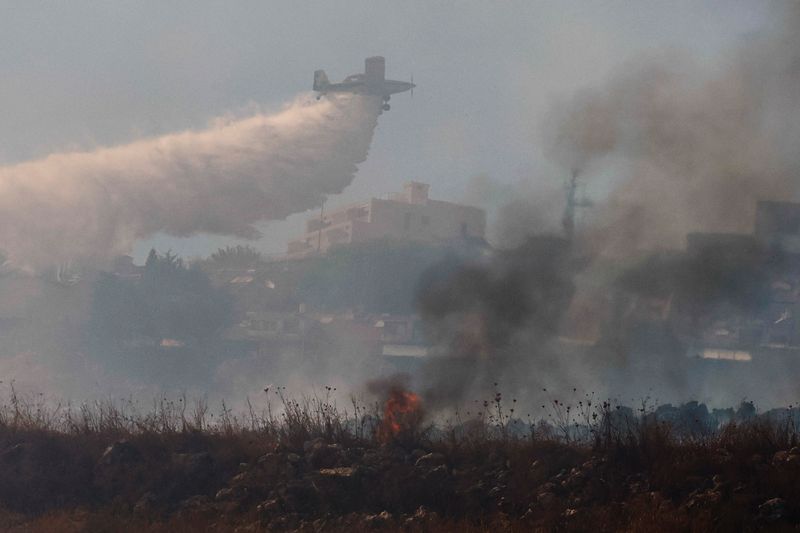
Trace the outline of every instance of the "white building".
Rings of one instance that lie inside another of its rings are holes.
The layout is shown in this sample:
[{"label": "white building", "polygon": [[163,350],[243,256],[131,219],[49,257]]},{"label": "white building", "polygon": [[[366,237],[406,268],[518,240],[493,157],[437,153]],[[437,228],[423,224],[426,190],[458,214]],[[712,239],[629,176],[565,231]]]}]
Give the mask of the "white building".
[{"label": "white building", "polygon": [[404,184],[404,192],[390,194],[388,199],[373,198],[368,201],[331,211],[307,221],[305,235],[289,242],[287,252],[289,256],[298,257],[317,252],[324,252],[333,246],[382,239],[388,239],[430,243],[444,242],[462,238],[484,238],[487,214],[480,208],[443,201],[428,199],[429,184],[410,182]]}]

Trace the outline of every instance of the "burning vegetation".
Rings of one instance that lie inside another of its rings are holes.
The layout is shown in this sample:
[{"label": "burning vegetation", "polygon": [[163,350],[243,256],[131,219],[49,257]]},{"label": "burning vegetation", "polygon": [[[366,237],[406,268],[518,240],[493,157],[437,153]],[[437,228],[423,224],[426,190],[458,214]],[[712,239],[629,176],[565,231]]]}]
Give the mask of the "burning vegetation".
[{"label": "burning vegetation", "polygon": [[422,421],[423,413],[420,397],[413,392],[396,388],[392,388],[386,401],[381,425],[379,431],[379,441],[389,443],[393,441],[406,439],[417,431]]},{"label": "burning vegetation", "polygon": [[479,410],[422,429],[419,396],[396,387],[374,411],[358,403],[344,411],[325,397],[296,401],[278,393],[279,404],[263,411],[252,408],[248,417],[237,418],[223,408],[217,419],[202,402],[186,406],[186,398],[162,401],[148,414],[123,403],[50,410],[35,401],[14,394],[0,408],[0,527],[7,531],[188,531],[211,528],[217,531],[585,531],[587,523],[600,531],[647,531],[761,529],[790,530],[800,522],[800,510],[796,498],[800,469],[800,410],[794,408],[758,413],[752,403],[742,403],[737,409],[711,410],[695,401],[679,406],[643,404],[638,410],[588,395],[568,401],[551,399],[536,420],[515,415],[516,402],[506,407],[499,392]]}]

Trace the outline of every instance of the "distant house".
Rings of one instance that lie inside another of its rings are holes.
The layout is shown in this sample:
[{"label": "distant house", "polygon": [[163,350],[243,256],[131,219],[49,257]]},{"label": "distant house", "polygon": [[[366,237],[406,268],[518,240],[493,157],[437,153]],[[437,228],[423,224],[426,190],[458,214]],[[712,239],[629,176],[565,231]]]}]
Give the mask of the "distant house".
[{"label": "distant house", "polygon": [[387,357],[408,357],[413,358],[430,356],[433,349],[425,337],[421,320],[417,315],[386,315],[375,322],[374,326],[380,330],[380,355]]},{"label": "distant house", "polygon": [[757,208],[755,231],[755,236],[759,242],[767,246],[780,249],[785,252],[796,254],[800,253],[800,203],[772,201],[759,201]]},{"label": "distant house", "polygon": [[141,279],[144,269],[144,265],[135,265],[132,256],[123,255],[116,257],[112,265],[112,272],[121,279],[125,279],[135,281]]},{"label": "distant house", "polygon": [[314,320],[296,313],[289,313],[274,311],[264,311],[256,312],[247,312],[245,318],[238,324],[230,329],[228,337],[234,339],[261,341],[274,341],[288,343],[302,342],[303,338],[312,328]]},{"label": "distant house", "polygon": [[444,242],[462,238],[484,239],[486,220],[486,212],[476,207],[429,199],[429,185],[417,182],[409,182],[404,185],[403,192],[390,194],[388,199],[373,198],[365,202],[340,208],[309,220],[304,235],[289,242],[287,252],[290,257],[300,257],[318,252],[324,252],[334,246],[383,239],[390,239],[430,243]]}]

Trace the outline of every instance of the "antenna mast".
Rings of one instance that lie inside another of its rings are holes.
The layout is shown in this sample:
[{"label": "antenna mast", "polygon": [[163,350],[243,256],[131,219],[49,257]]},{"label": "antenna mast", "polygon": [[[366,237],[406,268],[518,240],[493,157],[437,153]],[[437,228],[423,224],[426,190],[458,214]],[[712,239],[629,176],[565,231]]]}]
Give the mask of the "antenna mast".
[{"label": "antenna mast", "polygon": [[566,203],[562,223],[565,238],[572,243],[574,237],[576,213],[576,208],[590,207],[593,203],[586,199],[576,199],[576,193],[579,185],[578,178],[578,171],[573,169],[571,176],[566,185]]},{"label": "antenna mast", "polygon": [[324,221],[324,209],[325,201],[324,199],[321,206],[319,222],[318,233],[317,252],[319,253],[321,250],[321,237]]}]

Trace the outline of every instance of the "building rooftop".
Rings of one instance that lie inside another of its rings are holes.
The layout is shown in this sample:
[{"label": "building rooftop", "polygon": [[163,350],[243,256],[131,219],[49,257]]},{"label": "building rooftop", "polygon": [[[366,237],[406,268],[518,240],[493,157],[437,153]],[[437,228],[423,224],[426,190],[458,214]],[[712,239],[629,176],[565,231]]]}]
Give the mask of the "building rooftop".
[{"label": "building rooftop", "polygon": [[457,240],[461,238],[484,238],[486,219],[485,212],[477,207],[430,199],[429,194],[430,185],[421,182],[411,181],[404,184],[401,192],[390,193],[387,198],[375,198],[329,211],[321,210],[320,215],[307,220],[305,234],[289,242],[287,252],[289,257],[297,257],[324,252],[334,246],[385,239],[433,243]]}]

